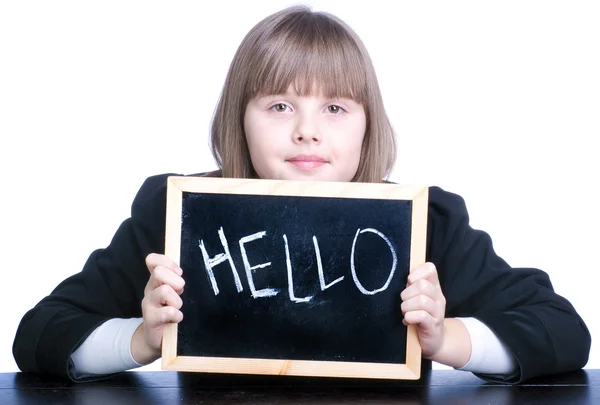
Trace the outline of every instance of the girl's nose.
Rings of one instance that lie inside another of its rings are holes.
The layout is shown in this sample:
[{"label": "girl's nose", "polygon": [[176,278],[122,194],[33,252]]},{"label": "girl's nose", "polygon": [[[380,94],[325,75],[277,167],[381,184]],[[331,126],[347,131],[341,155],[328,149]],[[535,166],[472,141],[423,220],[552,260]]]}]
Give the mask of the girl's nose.
[{"label": "girl's nose", "polygon": [[298,143],[309,142],[319,143],[322,139],[318,126],[314,118],[306,117],[302,117],[299,121],[294,134],[294,142]]}]

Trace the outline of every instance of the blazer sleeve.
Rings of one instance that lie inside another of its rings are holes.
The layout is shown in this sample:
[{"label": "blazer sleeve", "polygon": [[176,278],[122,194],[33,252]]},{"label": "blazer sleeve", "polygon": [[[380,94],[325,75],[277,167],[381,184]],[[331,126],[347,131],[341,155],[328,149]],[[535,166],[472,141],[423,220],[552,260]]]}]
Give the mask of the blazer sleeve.
[{"label": "blazer sleeve", "polygon": [[428,260],[434,263],[438,270],[442,290],[446,298],[446,317],[474,317],[486,324],[505,343],[517,360],[519,367],[519,374],[511,376],[499,376],[477,375],[485,380],[518,383],[536,376],[565,372],[582,368],[587,363],[591,342],[590,334],[584,322],[569,301],[555,293],[548,275],[541,270],[530,268],[512,268],[494,252],[492,242],[488,234],[470,227],[468,213],[463,199],[459,196],[445,191],[437,187],[430,187],[429,199],[427,251]]},{"label": "blazer sleeve", "polygon": [[121,224],[108,247],[94,251],[89,257],[81,271],[60,283],[52,292],[24,315],[17,330],[13,346],[13,355],[21,371],[49,373],[69,379],[70,356],[93,330],[108,319],[141,317],[141,302],[149,275],[144,258],[150,253],[164,253],[164,239],[167,174],[147,178],[132,203],[131,216]]}]

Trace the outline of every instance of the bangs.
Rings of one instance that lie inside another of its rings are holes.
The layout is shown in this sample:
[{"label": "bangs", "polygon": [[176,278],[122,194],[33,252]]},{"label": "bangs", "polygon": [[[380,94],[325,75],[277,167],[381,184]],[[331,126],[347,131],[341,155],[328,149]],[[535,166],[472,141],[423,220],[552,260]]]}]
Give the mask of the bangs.
[{"label": "bangs", "polygon": [[274,26],[250,57],[248,69],[257,74],[249,76],[246,88],[246,100],[265,95],[285,94],[291,85],[300,96],[321,95],[327,98],[348,98],[364,105],[368,99],[367,68],[364,64],[364,57],[359,46],[348,30],[330,16],[317,13],[307,13],[282,22]]}]

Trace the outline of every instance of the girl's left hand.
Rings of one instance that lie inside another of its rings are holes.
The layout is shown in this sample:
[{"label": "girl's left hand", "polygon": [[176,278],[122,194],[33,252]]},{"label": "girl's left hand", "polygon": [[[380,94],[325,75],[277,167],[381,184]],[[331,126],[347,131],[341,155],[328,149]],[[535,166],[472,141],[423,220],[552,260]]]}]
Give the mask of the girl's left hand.
[{"label": "girl's left hand", "polygon": [[407,287],[401,294],[402,303],[401,308],[404,318],[402,322],[405,325],[417,325],[419,339],[421,344],[423,357],[430,359],[436,355],[440,350],[444,341],[444,335],[445,329],[444,325],[446,300],[442,292],[439,281],[436,266],[432,263],[428,262],[411,272],[408,277]]}]

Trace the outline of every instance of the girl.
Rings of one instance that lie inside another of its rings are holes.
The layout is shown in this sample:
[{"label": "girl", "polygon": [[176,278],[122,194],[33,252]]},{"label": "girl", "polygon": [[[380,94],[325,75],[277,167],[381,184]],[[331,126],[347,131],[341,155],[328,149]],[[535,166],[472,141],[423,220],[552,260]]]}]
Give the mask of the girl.
[{"label": "girl", "polygon": [[[273,14],[256,25],[242,42],[232,62],[212,126],[212,151],[220,170],[206,176],[301,180],[380,182],[388,177],[395,160],[394,134],[385,112],[374,69],[364,46],[352,30],[334,16],[298,6]],[[458,196],[432,186],[429,197],[427,263],[411,273],[405,290],[401,294],[403,323],[417,325],[424,358],[472,372],[491,381],[520,382],[538,375],[579,369],[586,364],[590,347],[590,333],[569,302],[555,293],[545,272],[534,269],[512,269],[494,253],[489,235],[470,228],[464,201]],[[149,363],[159,358],[164,324],[183,320],[181,295],[185,284],[184,271],[164,254],[166,175],[152,176],[143,184],[132,205],[131,217],[122,223],[108,247],[92,252],[82,272],[67,279],[23,317],[16,335],[13,350],[16,361],[23,371],[47,372],[77,380],[96,378]]]}]

